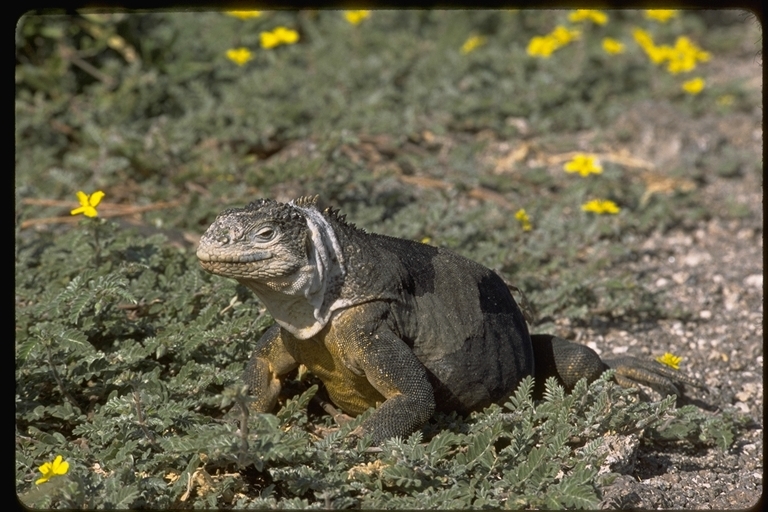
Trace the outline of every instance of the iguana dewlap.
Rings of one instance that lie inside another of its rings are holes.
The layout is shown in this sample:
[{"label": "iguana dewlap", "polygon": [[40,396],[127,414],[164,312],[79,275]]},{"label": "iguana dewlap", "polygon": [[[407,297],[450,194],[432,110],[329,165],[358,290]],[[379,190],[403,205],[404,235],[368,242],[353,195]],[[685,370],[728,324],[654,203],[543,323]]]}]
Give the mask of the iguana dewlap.
[{"label": "iguana dewlap", "polygon": [[[323,381],[332,401],[346,413],[354,416],[374,406],[376,410],[363,426],[377,443],[392,436],[406,436],[423,425],[438,410],[466,413],[506,399],[526,375],[534,375],[540,381],[551,375],[570,388],[583,376],[592,381],[608,367],[590,348],[547,335],[530,336],[521,312],[503,280],[491,270],[446,249],[367,232],[355,227],[333,210],[318,211],[312,198],[301,198],[288,204],[262,199],[243,207],[223,211],[202,237],[197,255],[204,270],[236,280],[255,292],[277,322],[259,339],[244,376],[254,400],[253,408],[262,413],[273,409],[281,387],[281,377],[303,364]],[[621,384],[630,384],[633,378],[677,393],[673,381],[688,381],[660,364],[627,359],[611,363]]]}]

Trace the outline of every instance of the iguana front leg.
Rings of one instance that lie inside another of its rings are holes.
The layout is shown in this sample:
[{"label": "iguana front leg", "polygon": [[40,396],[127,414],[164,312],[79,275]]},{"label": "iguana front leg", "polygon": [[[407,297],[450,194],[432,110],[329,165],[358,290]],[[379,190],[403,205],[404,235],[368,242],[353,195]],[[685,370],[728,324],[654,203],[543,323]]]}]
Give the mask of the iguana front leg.
[{"label": "iguana front leg", "polygon": [[244,373],[243,380],[247,384],[250,394],[255,398],[250,407],[257,412],[271,412],[275,405],[282,386],[281,377],[296,368],[300,365],[287,351],[282,340],[280,326],[276,324],[264,333],[258,342]]},{"label": "iguana front leg", "polygon": [[364,430],[371,432],[375,444],[392,437],[398,436],[405,437],[419,428],[431,418],[436,406],[433,388],[427,377],[426,370],[407,345],[390,331],[380,331],[374,335],[367,350],[364,364],[362,368],[369,381],[386,399],[363,425]]},{"label": "iguana front leg", "polygon": [[429,381],[426,370],[408,345],[383,323],[360,321],[361,316],[369,316],[374,308],[369,305],[366,311],[361,308],[352,308],[341,314],[335,322],[333,342],[338,344],[338,352],[343,355],[343,364],[356,375],[364,376],[373,388],[385,399],[362,425],[362,431],[371,433],[374,443],[379,444],[386,439],[397,436],[405,437],[425,424],[432,415],[436,406],[433,387]]}]

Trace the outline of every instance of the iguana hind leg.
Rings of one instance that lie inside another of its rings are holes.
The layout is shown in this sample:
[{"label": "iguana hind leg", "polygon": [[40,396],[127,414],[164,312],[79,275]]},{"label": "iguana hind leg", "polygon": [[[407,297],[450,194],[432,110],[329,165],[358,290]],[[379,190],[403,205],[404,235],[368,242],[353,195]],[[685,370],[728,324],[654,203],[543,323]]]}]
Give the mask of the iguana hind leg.
[{"label": "iguana hind leg", "polygon": [[560,384],[569,392],[581,378],[585,378],[590,382],[599,377],[607,368],[596,352],[589,347],[568,341],[553,335],[543,334],[533,334],[531,338],[533,347],[535,367],[534,378],[535,376],[534,396],[539,397],[543,395],[545,381],[549,377],[555,377]]},{"label": "iguana hind leg", "polygon": [[701,384],[687,376],[656,361],[649,361],[629,356],[612,359],[601,360],[595,351],[586,346],[571,342],[553,335],[541,335],[531,335],[534,352],[535,368],[535,379],[534,395],[538,397],[543,395],[545,378],[552,376],[569,392],[581,378],[585,378],[590,382],[596,379],[607,369],[615,369],[614,380],[623,387],[634,387],[638,384],[649,386],[665,395],[683,396],[678,386],[684,384],[705,388]]},{"label": "iguana hind leg", "polygon": [[679,387],[682,383],[702,389],[706,389],[702,384],[680,372],[656,361],[650,361],[628,356],[619,358],[603,360],[607,367],[615,370],[614,380],[623,387],[634,387],[639,384],[648,386],[665,395],[674,395],[678,397],[684,396]]}]

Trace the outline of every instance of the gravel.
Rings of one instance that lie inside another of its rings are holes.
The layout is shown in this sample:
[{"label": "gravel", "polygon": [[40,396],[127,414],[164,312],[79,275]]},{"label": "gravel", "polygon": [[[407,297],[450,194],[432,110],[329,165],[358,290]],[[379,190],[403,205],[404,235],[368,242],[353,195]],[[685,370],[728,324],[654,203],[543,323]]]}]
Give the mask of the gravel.
[{"label": "gravel", "polygon": [[752,419],[749,429],[738,433],[734,444],[726,452],[717,447],[694,449],[689,446],[637,446],[631,468],[624,467],[621,477],[604,489],[604,508],[741,509],[755,507],[763,493],[763,420],[764,410],[763,377],[763,263],[762,178],[752,174],[733,179],[713,178],[700,190],[708,204],[716,205],[735,200],[747,209],[747,214],[737,219],[730,218],[715,209],[712,217],[693,226],[655,235],[638,242],[640,256],[637,261],[627,263],[643,282],[664,292],[666,311],[690,311],[689,320],[663,319],[629,333],[626,327],[596,325],[579,334],[580,339],[602,353],[622,353],[645,357],[671,352],[685,357],[680,369],[705,383],[710,392],[696,397],[717,409],[733,408]]}]

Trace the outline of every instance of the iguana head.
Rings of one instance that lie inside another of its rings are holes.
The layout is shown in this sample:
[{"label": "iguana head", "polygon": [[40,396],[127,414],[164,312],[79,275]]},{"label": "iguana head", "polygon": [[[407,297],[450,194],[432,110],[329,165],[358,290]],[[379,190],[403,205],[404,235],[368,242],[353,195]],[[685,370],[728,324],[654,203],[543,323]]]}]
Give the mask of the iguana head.
[{"label": "iguana head", "polygon": [[236,279],[257,280],[267,282],[279,281],[295,274],[303,267],[307,265],[309,233],[305,218],[299,210],[277,202],[262,199],[243,208],[231,208],[221,212],[202,237],[196,254],[203,268],[212,273]]},{"label": "iguana head", "polygon": [[197,252],[197,256],[203,269],[221,276],[236,279],[256,293],[279,324],[300,339],[311,337],[324,327],[334,310],[344,306],[339,296],[345,273],[343,256],[336,234],[327,217],[315,207],[316,198],[301,198],[286,204],[271,200],[261,199],[242,208],[227,209],[218,216],[201,238]]}]

